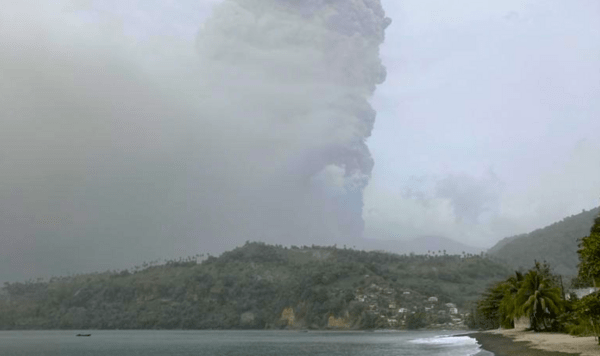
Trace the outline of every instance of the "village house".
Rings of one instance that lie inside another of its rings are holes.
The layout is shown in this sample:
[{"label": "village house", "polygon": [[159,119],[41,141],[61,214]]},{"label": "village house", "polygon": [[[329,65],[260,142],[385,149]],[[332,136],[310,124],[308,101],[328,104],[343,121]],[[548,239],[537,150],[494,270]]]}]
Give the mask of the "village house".
[{"label": "village house", "polygon": [[600,290],[600,288],[595,288],[591,287],[589,288],[585,288],[575,289],[569,290],[569,292],[565,297],[565,299],[569,300],[570,298],[570,294],[573,293],[577,296],[578,300],[588,295]]}]

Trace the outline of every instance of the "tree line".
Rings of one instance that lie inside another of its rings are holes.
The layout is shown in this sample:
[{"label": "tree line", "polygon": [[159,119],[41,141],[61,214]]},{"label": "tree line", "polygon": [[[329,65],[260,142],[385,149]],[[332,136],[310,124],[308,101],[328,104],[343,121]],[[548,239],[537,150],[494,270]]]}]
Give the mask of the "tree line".
[{"label": "tree line", "polygon": [[[596,291],[578,300],[576,293],[569,293],[565,290],[561,277],[552,273],[549,265],[544,262],[535,262],[534,267],[523,273],[518,271],[508,278],[489,287],[482,297],[477,303],[468,321],[470,327],[479,329],[512,328],[520,318],[525,318],[528,322],[530,329],[536,331],[558,331],[565,332],[575,335],[595,335],[600,345],[600,291]],[[577,252],[579,256],[578,275],[570,287],[596,287],[600,276],[600,215],[595,219],[589,235],[580,239]]]},{"label": "tree line", "polygon": [[[461,308],[476,299],[488,284],[507,275],[511,269],[481,256],[459,255],[426,256],[422,255],[399,255],[390,253],[321,246],[286,247],[255,242],[250,242],[218,257],[209,256],[199,263],[197,257],[166,262],[162,264],[153,263],[128,271],[118,271],[53,278],[48,281],[40,280],[5,284],[0,291],[0,329],[228,329],[259,329],[287,327],[281,320],[282,310],[292,308],[299,327],[326,328],[329,317],[345,318],[357,329],[383,327],[369,312],[367,303],[357,301],[357,290],[375,284],[398,291],[409,290],[418,302],[435,295],[442,303],[453,302]],[[422,326],[418,314],[409,324],[413,327]]]}]

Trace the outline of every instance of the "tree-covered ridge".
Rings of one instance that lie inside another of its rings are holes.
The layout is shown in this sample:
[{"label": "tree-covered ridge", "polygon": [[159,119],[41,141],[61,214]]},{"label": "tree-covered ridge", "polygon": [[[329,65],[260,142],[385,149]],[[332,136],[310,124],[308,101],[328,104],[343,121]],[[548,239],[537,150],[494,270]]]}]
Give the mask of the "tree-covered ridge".
[{"label": "tree-covered ridge", "polygon": [[596,208],[567,218],[541,229],[536,230],[530,233],[507,238],[499,242],[487,252],[491,255],[498,258],[515,268],[528,268],[536,261],[547,261],[556,273],[567,276],[577,276],[577,268],[579,261],[577,252],[578,240],[589,234],[590,227],[600,212],[600,208]]},{"label": "tree-covered ridge", "polygon": [[[580,257],[579,272],[578,277],[581,283],[592,285],[596,288],[600,283],[600,215],[596,218],[588,236],[584,237],[579,244],[580,249],[578,251]],[[600,345],[600,290],[596,289],[595,293],[586,296],[579,302],[577,310],[580,322],[583,327],[591,328]]]},{"label": "tree-covered ridge", "polygon": [[508,268],[481,256],[467,255],[398,255],[382,252],[369,252],[331,247],[294,247],[288,248],[257,243],[248,243],[244,246],[197,263],[195,259],[172,261],[140,270],[82,275],[21,283],[6,283],[0,294],[0,329],[55,328],[131,329],[136,328],[183,328],[204,329],[304,327],[309,328],[322,328],[340,325],[350,328],[388,327],[404,313],[403,322],[406,327],[442,322],[443,308],[433,309],[427,298],[435,297],[438,306],[447,305],[463,312],[469,302],[475,300],[488,283],[505,278],[511,272]]},{"label": "tree-covered ridge", "polygon": [[578,251],[580,258],[579,271],[578,278],[582,281],[588,281],[595,285],[597,280],[600,280],[600,215],[595,220],[594,224],[591,229],[589,235],[581,239],[579,245],[580,249]]},{"label": "tree-covered ridge", "polygon": [[577,252],[580,260],[578,278],[573,281],[576,287],[594,287],[587,289],[580,300],[574,290],[567,294],[562,282],[562,278],[552,273],[548,264],[535,262],[535,266],[525,274],[519,272],[505,280],[492,285],[484,294],[468,319],[469,327],[484,329],[492,329],[500,327],[511,328],[516,326],[518,318],[524,317],[528,320],[525,326],[535,331],[559,331],[566,332],[576,335],[594,335],[600,345],[600,291],[597,287],[600,277],[600,216],[596,216],[594,223],[587,236],[580,239]]}]

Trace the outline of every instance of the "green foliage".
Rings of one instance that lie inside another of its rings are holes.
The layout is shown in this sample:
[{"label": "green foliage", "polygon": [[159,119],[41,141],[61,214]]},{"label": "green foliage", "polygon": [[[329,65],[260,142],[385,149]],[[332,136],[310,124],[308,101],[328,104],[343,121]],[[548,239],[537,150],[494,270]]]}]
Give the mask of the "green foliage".
[{"label": "green foliage", "polygon": [[408,315],[406,320],[407,324],[407,328],[410,330],[414,330],[422,328],[426,326],[427,326],[426,314],[424,310],[420,309],[414,313]]},{"label": "green foliage", "polygon": [[[581,239],[578,252],[580,259],[578,281],[587,281],[596,286],[596,282],[600,277],[600,215],[596,218],[589,235]],[[600,345],[600,292],[596,292],[585,297],[578,301],[576,310],[579,318],[579,322],[572,332],[594,334]]]},{"label": "green foliage", "polygon": [[530,233],[507,238],[501,241],[488,251],[490,255],[501,260],[517,269],[522,268],[528,268],[536,261],[547,261],[553,268],[556,273],[566,276],[577,276],[577,266],[579,262],[577,251],[578,240],[584,236],[588,235],[590,227],[600,212],[599,207],[564,219],[544,228],[536,230]]},{"label": "green foliage", "polygon": [[[478,297],[486,285],[509,274],[509,268],[479,256],[411,256],[314,246],[289,249],[260,243],[247,243],[246,245],[196,264],[195,259],[168,261],[163,265],[149,264],[142,270],[89,274],[32,282],[6,284],[0,294],[0,329],[37,329],[41,328],[88,329],[147,329],[156,328],[173,329],[182,328],[199,329],[270,328],[287,327],[287,323],[281,320],[282,310],[292,308],[295,314],[295,327],[325,328],[329,315],[346,319],[357,328],[387,327],[387,318],[375,315],[365,302],[359,302],[356,297],[357,290],[375,284],[398,291],[411,290],[410,296],[420,303],[429,296],[438,296],[440,303],[453,302],[461,308]],[[411,321],[411,326],[420,327],[420,322]]]},{"label": "green foliage", "polygon": [[510,328],[514,327],[514,319],[519,313],[519,305],[517,299],[520,290],[522,289],[524,281],[524,276],[520,272],[516,271],[514,276],[509,277],[503,284],[504,295],[502,300],[500,303],[500,316],[501,314],[500,325],[504,328]]},{"label": "green foliage", "polygon": [[536,331],[543,330],[555,330],[559,327],[555,323],[557,317],[562,312],[563,302],[561,296],[561,291],[558,285],[557,280],[551,273],[548,265],[537,262],[535,267],[527,272],[514,299],[516,305],[515,312],[516,317],[524,315],[529,317],[531,328]]},{"label": "green foliage", "polygon": [[361,314],[360,328],[363,329],[375,329],[384,327],[384,324],[382,318],[378,317],[377,315],[371,312],[367,311],[366,311]]},{"label": "green foliage", "polygon": [[[564,331],[576,335],[595,335],[600,344],[600,292],[596,292],[577,301],[575,293],[570,293],[568,300],[564,300],[558,278],[551,273],[548,265],[536,262],[535,266],[523,276],[517,275],[489,288],[487,293],[481,298],[468,321],[468,326],[486,329],[500,327],[509,327],[508,319],[523,316],[529,317],[531,330]],[[599,208],[590,212],[586,212],[521,238],[514,238],[510,241],[504,241],[490,252],[499,255],[513,248],[520,249],[520,253],[534,256],[548,244],[556,244],[557,239],[569,240],[582,228],[590,225],[586,221],[595,219],[588,236],[580,239],[578,252],[580,260],[578,277],[572,280],[572,288],[586,287],[596,283],[600,276],[600,223]],[[564,239],[559,236],[570,237]],[[517,256],[509,253],[508,256]]]},{"label": "green foliage", "polygon": [[495,284],[490,287],[477,304],[477,307],[469,321],[469,327],[484,329],[492,329],[500,327],[507,328],[512,328],[514,319],[523,316],[529,317],[531,328],[536,331],[543,330],[557,330],[560,326],[557,319],[563,310],[564,304],[562,299],[557,277],[551,274],[549,265],[536,262],[535,266],[524,275],[518,272],[504,281]]},{"label": "green foliage", "polygon": [[582,335],[581,321],[578,314],[579,302],[575,293],[571,293],[568,300],[563,301],[563,312],[557,316],[558,331],[565,332],[574,335]]},{"label": "green foliage", "polygon": [[595,220],[595,222],[588,236],[582,238],[579,244],[579,248],[578,252],[580,260],[578,277],[582,280],[590,280],[594,281],[600,279],[600,215]]},{"label": "green foliage", "polygon": [[593,334],[600,345],[600,292],[596,292],[582,298],[578,303],[576,308],[580,323],[578,331],[587,334]]},{"label": "green foliage", "polygon": [[476,308],[471,315],[468,321],[469,327],[476,329],[493,329],[501,327],[506,328],[512,328],[514,325],[514,319],[518,312],[519,307],[516,302],[516,297],[521,287],[524,277],[518,270],[514,275],[489,287],[477,304]]},{"label": "green foliage", "polygon": [[470,328],[487,330],[499,328],[502,324],[502,322],[509,317],[503,313],[502,303],[507,293],[507,287],[505,282],[500,282],[490,286],[481,299],[477,304],[476,308],[471,314],[471,316],[467,323]]}]

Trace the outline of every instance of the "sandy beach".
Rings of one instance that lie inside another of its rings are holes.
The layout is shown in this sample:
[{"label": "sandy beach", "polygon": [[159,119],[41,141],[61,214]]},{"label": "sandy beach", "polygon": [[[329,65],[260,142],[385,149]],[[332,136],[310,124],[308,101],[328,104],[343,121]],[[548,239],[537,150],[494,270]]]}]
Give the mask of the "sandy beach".
[{"label": "sandy beach", "polygon": [[496,354],[496,356],[522,355],[527,356],[560,356],[567,355],[596,356],[600,355],[600,347],[593,337],[575,337],[570,335],[558,333],[537,333],[529,331],[509,329],[511,330],[494,330],[470,334],[469,336],[476,338],[483,348]]}]

